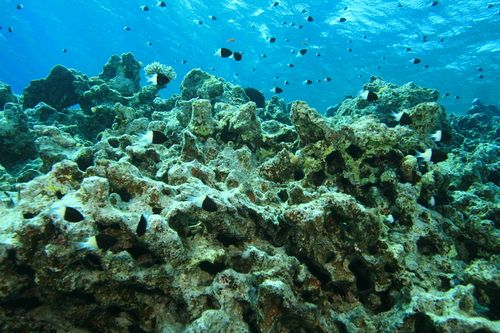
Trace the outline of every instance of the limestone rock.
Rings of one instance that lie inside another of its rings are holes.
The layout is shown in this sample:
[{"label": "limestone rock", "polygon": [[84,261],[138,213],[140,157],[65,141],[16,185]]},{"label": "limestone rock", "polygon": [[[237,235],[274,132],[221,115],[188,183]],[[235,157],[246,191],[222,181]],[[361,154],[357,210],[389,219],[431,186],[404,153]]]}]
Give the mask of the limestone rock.
[{"label": "limestone rock", "polygon": [[61,65],[58,65],[52,68],[47,78],[31,81],[30,85],[23,90],[23,108],[31,108],[40,102],[44,102],[54,108],[60,110],[75,105],[79,103],[79,90],[76,85],[85,86],[87,85],[87,77],[73,69],[69,69]]},{"label": "limestone rock", "polygon": [[135,58],[132,53],[125,53],[120,56],[116,55],[111,56],[107,63],[104,66],[101,74],[99,74],[99,78],[105,81],[110,88],[117,91],[124,96],[130,96],[139,91],[140,89],[140,73],[141,65]]},{"label": "limestone rock", "polygon": [[10,85],[0,82],[0,110],[3,109],[4,105],[9,102],[16,103],[17,103],[17,98],[12,92]]}]

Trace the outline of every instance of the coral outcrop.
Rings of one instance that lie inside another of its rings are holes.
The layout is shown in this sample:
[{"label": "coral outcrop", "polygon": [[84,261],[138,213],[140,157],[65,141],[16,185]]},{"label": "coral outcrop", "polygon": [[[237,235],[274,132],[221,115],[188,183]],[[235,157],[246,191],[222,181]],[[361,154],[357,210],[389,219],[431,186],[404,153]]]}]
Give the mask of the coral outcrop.
[{"label": "coral outcrop", "polygon": [[[288,105],[275,97],[262,109],[248,99],[243,89],[195,68],[181,82],[181,94],[162,100],[156,86],[138,86],[139,65],[131,55],[113,56],[100,77],[87,79],[90,88],[73,93],[82,107],[62,112],[68,100],[33,98],[33,89],[26,90],[22,106],[14,101],[7,103],[0,126],[0,148],[10,152],[0,168],[0,330],[8,332],[41,331],[116,332],[476,332],[498,332],[500,286],[498,222],[500,218],[498,143],[491,139],[498,130],[496,115],[473,122],[477,113],[450,117],[437,102],[438,92],[411,84],[398,86],[373,77],[360,96],[344,100],[330,118],[324,116],[301,100]],[[407,113],[406,123],[398,122],[391,113]],[[480,138],[471,134],[476,127],[488,130]],[[50,91],[50,80],[44,81],[43,91]],[[433,134],[439,130],[444,134],[439,141]],[[20,130],[28,136],[20,139]]]}]

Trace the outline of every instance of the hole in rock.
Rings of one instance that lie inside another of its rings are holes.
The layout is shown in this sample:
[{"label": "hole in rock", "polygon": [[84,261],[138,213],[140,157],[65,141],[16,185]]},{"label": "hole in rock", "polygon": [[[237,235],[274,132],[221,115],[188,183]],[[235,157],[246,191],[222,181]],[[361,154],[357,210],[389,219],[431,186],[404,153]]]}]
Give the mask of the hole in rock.
[{"label": "hole in rock", "polygon": [[349,332],[346,325],[342,322],[337,320],[337,321],[334,322],[335,326],[337,329],[339,333],[349,333]]},{"label": "hole in rock", "polygon": [[325,161],[327,165],[327,171],[331,174],[333,174],[341,171],[346,168],[345,167],[345,163],[343,159],[341,154],[337,151],[333,151],[325,157]]},{"label": "hole in rock", "polygon": [[125,250],[143,267],[150,267],[154,265],[156,263],[161,263],[161,261],[156,259],[151,251],[150,251],[146,248],[140,245],[135,245]]},{"label": "hole in rock", "polygon": [[288,199],[288,193],[285,189],[281,189],[283,190],[280,190],[277,194],[280,199],[282,202],[286,202]]},{"label": "hole in rock", "polygon": [[395,304],[395,302],[394,298],[390,295],[390,292],[391,291],[387,290],[379,293],[377,293],[381,302],[380,306],[376,309],[377,314],[378,313],[382,312],[386,312],[392,309],[392,308]]},{"label": "hole in rock", "polygon": [[218,262],[212,263],[207,261],[203,261],[198,264],[198,265],[202,270],[212,275],[215,275],[220,272],[226,269],[226,266],[222,263]]},{"label": "hole in rock", "polygon": [[326,176],[323,170],[322,170],[309,174],[309,178],[311,181],[315,186],[319,186],[322,185],[326,178]]},{"label": "hole in rock", "polygon": [[123,187],[121,188],[114,189],[110,192],[115,193],[117,193],[120,197],[123,202],[128,202],[130,201],[132,197],[130,193],[126,188]]},{"label": "hole in rock", "polygon": [[132,324],[128,326],[128,332],[131,333],[147,333],[149,332],[143,329],[137,324]]},{"label": "hole in rock", "polygon": [[83,264],[87,269],[92,270],[103,270],[103,268],[99,257],[98,256],[91,253],[88,253],[85,257],[83,263]]},{"label": "hole in rock", "polygon": [[372,284],[371,281],[370,270],[364,261],[359,258],[355,258],[349,263],[348,267],[355,276],[356,286],[359,292],[365,291],[371,289]]},{"label": "hole in rock", "polygon": [[21,297],[19,298],[18,298],[7,300],[0,301],[0,305],[6,308],[13,309],[21,308],[24,310],[31,310],[43,304],[43,302],[36,297]]},{"label": "hole in rock", "polygon": [[78,166],[78,168],[82,171],[86,171],[88,168],[94,164],[94,156],[91,154],[84,154],[77,157],[76,162]]},{"label": "hole in rock", "polygon": [[432,320],[429,316],[424,313],[418,313],[413,316],[414,322],[414,333],[438,333],[437,329],[436,329]]},{"label": "hole in rock", "polygon": [[160,207],[153,207],[152,210],[153,214],[161,214],[161,213],[163,209]]},{"label": "hole in rock", "polygon": [[363,154],[363,151],[359,146],[352,144],[346,149],[346,151],[352,158],[356,159],[360,158]]},{"label": "hole in rock", "polygon": [[231,245],[236,245],[234,246],[240,245],[243,241],[243,240],[236,236],[222,233],[219,233],[216,237],[216,239],[226,247],[230,246]]},{"label": "hole in rock", "polygon": [[298,169],[294,171],[294,180],[298,181],[301,180],[305,177],[305,174],[303,170],[302,169]]},{"label": "hole in rock", "polygon": [[246,322],[251,333],[260,333],[261,331],[258,327],[257,323],[256,314],[254,310],[249,307],[244,311],[243,316],[243,320]]},{"label": "hole in rock", "polygon": [[30,219],[34,218],[37,214],[35,214],[30,212],[26,212],[24,213],[23,214],[23,218],[26,219]]},{"label": "hole in rock", "polygon": [[417,248],[419,253],[423,255],[434,255],[438,253],[439,253],[439,248],[435,242],[431,237],[420,237],[417,241]]},{"label": "hole in rock", "polygon": [[108,143],[111,147],[115,148],[118,148],[120,144],[118,139],[114,138],[110,138],[108,139]]}]

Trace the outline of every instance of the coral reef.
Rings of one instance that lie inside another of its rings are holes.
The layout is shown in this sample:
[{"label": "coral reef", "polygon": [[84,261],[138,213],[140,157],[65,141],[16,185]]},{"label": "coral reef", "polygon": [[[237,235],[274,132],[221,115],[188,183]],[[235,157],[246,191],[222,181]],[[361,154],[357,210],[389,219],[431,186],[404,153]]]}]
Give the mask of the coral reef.
[{"label": "coral reef", "polygon": [[[112,57],[99,77],[88,78],[72,70],[55,70],[68,76],[63,86],[51,83],[53,78],[38,80],[20,99],[8,100],[0,122],[0,296],[0,330],[7,332],[65,331],[86,332],[331,332],[335,333],[408,332],[498,332],[500,288],[499,185],[498,115],[479,118],[480,112],[450,117],[437,102],[438,92],[411,84],[398,86],[373,77],[364,87],[361,95],[343,100],[327,118],[301,100],[287,104],[275,97],[260,109],[239,87],[195,68],[183,78],[180,95],[164,99],[157,96],[160,87],[137,85],[140,66],[131,54]],[[406,123],[398,123],[391,113],[406,112]],[[66,96],[46,98],[49,91],[74,93]],[[75,100],[81,107],[63,110]],[[432,156],[427,159],[421,152],[431,149]],[[431,134],[442,130],[442,141]],[[473,131],[487,131],[478,136]]]},{"label": "coral reef", "polygon": [[2,82],[0,82],[0,110],[3,109],[4,105],[9,102],[17,103],[17,97],[13,94],[10,86]]}]

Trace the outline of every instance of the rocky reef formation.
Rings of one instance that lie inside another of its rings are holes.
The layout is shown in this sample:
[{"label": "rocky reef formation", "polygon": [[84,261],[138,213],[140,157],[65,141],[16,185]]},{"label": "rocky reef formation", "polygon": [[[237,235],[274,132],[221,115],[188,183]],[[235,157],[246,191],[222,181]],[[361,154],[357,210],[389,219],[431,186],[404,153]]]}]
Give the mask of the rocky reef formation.
[{"label": "rocky reef formation", "polygon": [[[138,86],[139,67],[131,55],[113,56],[100,77],[88,78],[70,69],[56,69],[69,77],[64,88],[50,83],[55,71],[28,87],[22,97],[7,97],[0,125],[0,176],[0,296],[0,330],[8,332],[45,331],[110,332],[473,332],[498,332],[500,288],[498,223],[500,219],[498,143],[485,133],[479,138],[466,134],[475,130],[474,114],[449,117],[437,102],[438,92],[409,84],[400,87],[373,77],[359,96],[344,100],[328,118],[299,100],[289,105],[275,97],[262,108],[250,101],[243,89],[195,68],[181,82],[181,95],[160,99],[157,85]],[[498,114],[481,120],[482,127],[498,133]],[[51,89],[76,93],[54,101],[46,98]],[[405,113],[404,125],[392,115]],[[76,100],[81,107],[64,109]]]}]

